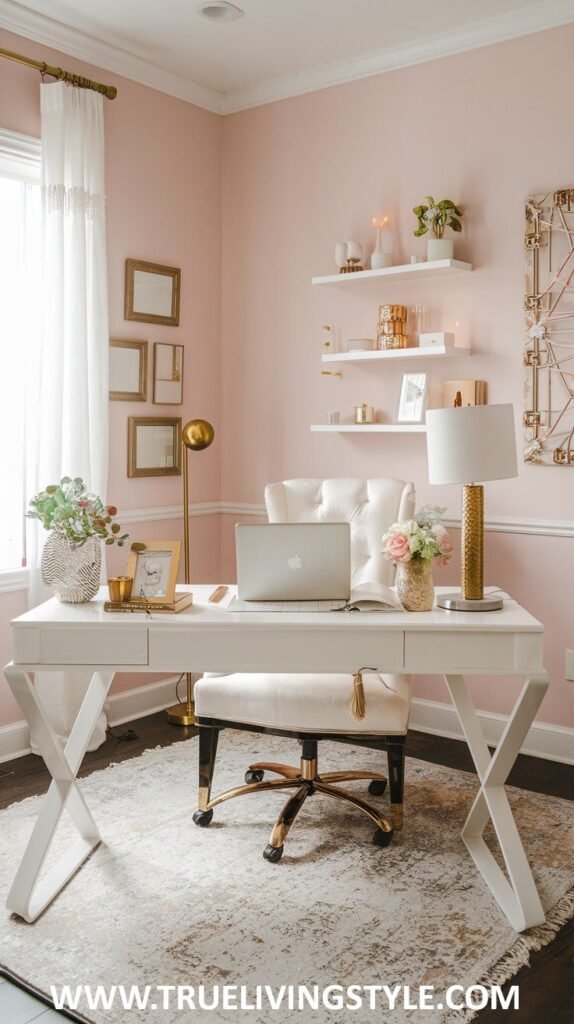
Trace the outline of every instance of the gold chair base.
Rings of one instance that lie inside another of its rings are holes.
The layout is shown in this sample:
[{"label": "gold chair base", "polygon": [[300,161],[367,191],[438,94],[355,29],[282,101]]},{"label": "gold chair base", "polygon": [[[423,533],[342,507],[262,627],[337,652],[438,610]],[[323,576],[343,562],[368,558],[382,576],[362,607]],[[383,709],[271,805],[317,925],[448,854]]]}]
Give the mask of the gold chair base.
[{"label": "gold chair base", "polygon": [[203,824],[206,816],[218,805],[228,800],[248,794],[287,789],[295,789],[285,804],[272,830],[268,845],[264,855],[269,860],[274,861],[280,858],[287,835],[306,799],[312,795],[328,796],[350,804],[368,816],[376,826],[375,840],[380,845],[386,845],[391,840],[393,831],[402,829],[402,803],[391,805],[391,824],[379,809],[358,795],[337,787],[339,783],[360,780],[386,782],[386,777],[382,773],[366,770],[357,770],[330,772],[319,774],[316,758],[302,758],[300,768],[272,762],[260,762],[249,765],[248,773],[271,772],[280,778],[254,781],[229,790],[210,799],[207,787],[199,787],[199,809],[195,817],[196,823]]}]

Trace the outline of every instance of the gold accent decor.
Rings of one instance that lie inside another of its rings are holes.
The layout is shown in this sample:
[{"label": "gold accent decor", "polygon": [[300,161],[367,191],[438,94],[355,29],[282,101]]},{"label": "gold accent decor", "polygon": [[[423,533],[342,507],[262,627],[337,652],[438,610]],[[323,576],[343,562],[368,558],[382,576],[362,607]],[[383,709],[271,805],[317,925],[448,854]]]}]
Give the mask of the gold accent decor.
[{"label": "gold accent decor", "polygon": [[[127,576],[133,579],[133,590],[132,603],[141,601],[144,606],[149,602],[162,605],[169,605],[174,603],[181,548],[181,541],[163,541],[152,540],[132,542],[127,564]],[[150,565],[154,574],[150,584],[145,583],[150,579],[148,574]]]},{"label": "gold accent decor", "polygon": [[529,197],[526,202],[525,249],[526,275],[524,303],[525,317],[525,337],[523,359],[525,370],[524,461],[539,465],[574,466],[574,459],[570,454],[572,432],[574,426],[574,188],[562,188]]},{"label": "gold accent decor", "polygon": [[[116,339],[110,339],[110,349],[128,349],[139,351],[138,384],[137,388],[129,391],[114,390],[110,388],[109,395],[110,401],[147,401],[147,388],[148,370],[147,363],[148,345],[147,341]],[[110,364],[110,377],[112,379],[112,368]],[[112,357],[110,352],[110,363],[112,362]],[[114,380],[110,379],[111,386]]]},{"label": "gold accent decor", "polygon": [[108,589],[111,602],[129,602],[132,595],[133,581],[133,577],[129,576],[121,576],[117,577],[110,577],[108,580]]},{"label": "gold accent decor", "polygon": [[[189,502],[190,498],[189,485],[188,451],[201,451],[207,448],[212,444],[215,434],[213,426],[206,420],[198,418],[187,421],[181,432],[183,467],[183,505],[184,527],[184,579],[186,584],[190,583],[190,569]],[[186,672],[186,702],[168,707],[167,712],[167,720],[173,724],[184,726],[197,725],[193,699],[193,682],[191,672]]]},{"label": "gold accent decor", "polygon": [[77,87],[99,92],[112,101],[117,95],[117,87],[106,85],[64,70],[61,68],[49,65],[45,62],[35,60],[5,49],[0,48],[0,56],[37,70],[43,76],[47,75]]},{"label": "gold accent decor", "polygon": [[[181,474],[181,448],[180,444],[181,428],[181,418],[161,417],[132,417],[128,417],[128,477],[168,476]],[[144,432],[150,435],[144,438]],[[165,435],[160,434],[161,429]]]},{"label": "gold accent decor", "polygon": [[484,489],[482,485],[471,484],[463,486],[462,511],[461,564],[461,587],[463,600],[482,600],[484,595],[483,590],[483,569],[484,557],[483,548],[484,526]]},{"label": "gold accent decor", "polygon": [[[180,289],[181,283],[181,270],[178,268],[140,260],[129,258],[125,262],[124,316],[125,320],[158,324],[166,326],[179,326]],[[170,313],[162,313],[158,311],[161,307],[156,304],[155,311],[153,307],[154,297],[147,295],[148,308],[143,308],[138,303],[138,298],[136,294],[136,277],[138,273],[144,275],[155,275],[169,279],[171,283],[170,300]]]}]

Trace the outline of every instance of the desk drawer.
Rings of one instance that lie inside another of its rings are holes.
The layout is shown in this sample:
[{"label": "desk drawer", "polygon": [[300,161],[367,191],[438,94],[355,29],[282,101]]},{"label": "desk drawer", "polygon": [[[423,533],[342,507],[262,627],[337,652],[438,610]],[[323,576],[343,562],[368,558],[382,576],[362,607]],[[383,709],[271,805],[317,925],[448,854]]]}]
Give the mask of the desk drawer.
[{"label": "desk drawer", "polygon": [[57,626],[15,629],[13,642],[14,660],[18,663],[53,665],[146,665],[148,658],[147,627],[143,625],[122,629],[110,626],[84,627],[74,624],[73,627]]},{"label": "desk drawer", "polygon": [[516,670],[525,667],[516,656],[515,641],[517,635],[513,633],[460,632],[435,631],[407,632],[405,640],[405,671],[417,673],[434,673],[495,671],[499,673]]}]

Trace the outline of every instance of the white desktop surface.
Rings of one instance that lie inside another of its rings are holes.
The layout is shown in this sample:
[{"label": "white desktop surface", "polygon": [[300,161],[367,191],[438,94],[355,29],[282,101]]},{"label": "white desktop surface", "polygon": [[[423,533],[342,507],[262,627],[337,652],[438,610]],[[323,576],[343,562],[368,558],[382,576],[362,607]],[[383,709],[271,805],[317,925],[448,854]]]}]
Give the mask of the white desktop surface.
[{"label": "white desktop surface", "polygon": [[[105,587],[94,601],[79,605],[62,604],[54,598],[12,621],[13,662],[5,668],[6,678],[32,729],[53,779],[11,889],[6,905],[31,923],[41,914],[100,842],[100,836],[76,779],[95,722],[100,714],[115,672],[350,672],[366,664],[385,672],[444,675],[481,783],[461,836],[503,912],[517,931],[545,922],[544,913],[503,786],[550,682],[543,668],[543,625],[508,596],[501,610],[487,613],[450,612],[438,608],[426,613],[389,612],[227,612],[226,606],[236,592],[233,586],[218,606],[207,602],[216,585],[192,586],[194,605],[177,614],[104,612]],[[29,673],[73,668],[92,672],[92,681],[65,747],[54,733]],[[492,676],[522,676],[525,682],[494,755],[490,755],[464,675]],[[80,840],[42,880],[40,872],[64,809],[68,810],[78,829]],[[489,820],[494,823],[509,878],[503,873],[481,837]]]}]

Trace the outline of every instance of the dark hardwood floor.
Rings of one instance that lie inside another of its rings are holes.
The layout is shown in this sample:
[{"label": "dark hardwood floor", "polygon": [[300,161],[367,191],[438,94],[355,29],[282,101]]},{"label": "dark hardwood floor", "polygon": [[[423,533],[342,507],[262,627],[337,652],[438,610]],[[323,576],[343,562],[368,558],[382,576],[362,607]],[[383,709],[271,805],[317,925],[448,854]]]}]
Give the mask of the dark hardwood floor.
[{"label": "dark hardwood floor", "polygon": [[[520,1008],[516,1010],[482,1010],[475,1019],[480,1024],[499,1024],[510,1019],[517,1024],[570,1024],[574,1019],[574,921],[570,921],[547,947],[532,956],[530,966],[521,970],[509,984],[520,986]],[[122,761],[140,754],[149,747],[164,746],[187,739],[196,730],[173,726],[167,723],[164,713],[159,713],[113,729],[105,744],[96,751],[86,755],[80,774],[82,778],[114,762]],[[569,799],[574,799],[574,767],[520,755],[509,779],[510,784],[529,790]],[[32,754],[0,765],[0,808],[29,796],[46,792],[50,776],[41,759]],[[423,760],[474,773],[474,769],[466,744],[459,741],[411,731],[407,743],[407,754]]]}]

